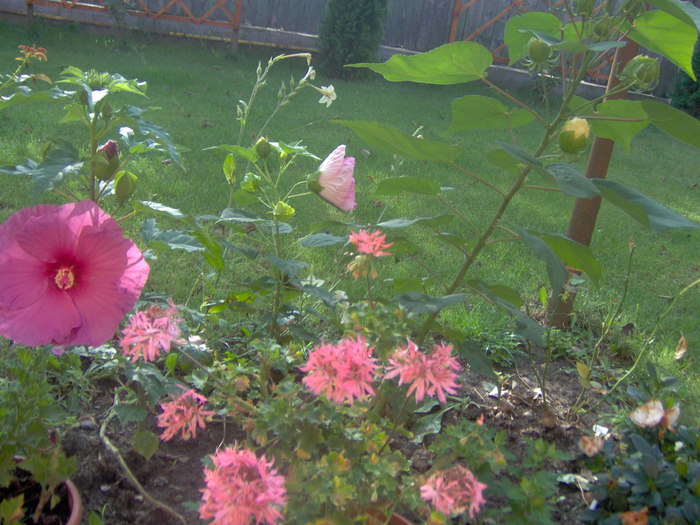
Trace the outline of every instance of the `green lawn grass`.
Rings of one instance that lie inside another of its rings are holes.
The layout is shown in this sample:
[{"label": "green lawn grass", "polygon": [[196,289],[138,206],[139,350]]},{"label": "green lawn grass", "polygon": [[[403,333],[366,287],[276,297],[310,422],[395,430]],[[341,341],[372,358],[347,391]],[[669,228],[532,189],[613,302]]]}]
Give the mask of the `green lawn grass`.
[{"label": "green lawn grass", "polygon": [[[227,204],[228,189],[221,171],[222,154],[202,149],[213,145],[234,143],[239,129],[235,117],[236,101],[247,98],[254,81],[255,66],[281,51],[242,46],[236,56],[231,56],[225,46],[200,42],[178,42],[130,34],[127,43],[115,37],[85,33],[78,26],[38,24],[31,35],[23,27],[0,22],[0,69],[11,71],[18,44],[35,44],[48,48],[48,63],[34,63],[31,68],[55,78],[67,66],[106,71],[149,82],[147,101],[132,97],[131,104],[161,108],[149,118],[169,131],[177,143],[184,147],[185,173],[153,156],[131,166],[141,176],[135,199],[158,201],[192,214],[217,213]],[[381,121],[411,134],[420,125],[426,138],[446,141],[465,148],[459,164],[503,187],[510,178],[486,162],[486,155],[501,132],[479,131],[442,135],[450,121],[450,100],[466,94],[489,94],[487,88],[479,85],[431,86],[385,82],[377,77],[351,83],[317,76],[316,85],[334,84],[339,99],[328,109],[318,103],[319,94],[305,89],[266,131],[271,140],[301,141],[321,158],[340,143],[348,144],[348,154],[357,157],[356,175],[359,206],[351,217],[359,223],[371,224],[382,218],[429,216],[445,213],[444,205],[409,194],[388,200],[374,196],[375,183],[394,175],[392,155],[371,150],[347,128],[331,123],[335,119]],[[649,333],[673,295],[700,276],[700,231],[678,230],[655,236],[616,208],[603,204],[592,246],[604,269],[601,287],[586,289],[577,302],[578,316],[596,327],[622,294],[630,236],[636,245],[629,293],[618,326],[634,322],[636,335],[628,338],[627,345],[637,345],[640,333]],[[616,147],[608,178],[630,185],[696,222],[700,222],[700,152],[675,141],[651,127],[635,138],[632,153]],[[45,104],[12,107],[0,112],[0,165],[20,163],[25,157],[37,158],[45,141],[52,137],[81,138],[77,126],[57,123],[62,108]],[[700,341],[697,313],[700,309],[700,290],[692,290],[671,314],[653,347],[652,357],[666,372],[685,376],[684,394],[700,400],[700,385],[691,379],[699,366],[695,351]],[[544,266],[521,244],[497,243],[485,253],[472,276],[491,282],[501,282],[521,291],[529,304],[536,305],[539,288],[547,283]],[[446,199],[478,225],[486,222],[496,201],[493,194],[450,167],[407,160],[400,166],[400,174],[427,177],[453,189]],[[504,222],[550,232],[564,232],[573,201],[548,192],[525,191],[512,203]],[[154,263],[149,289],[172,292],[179,302],[190,298],[195,309],[201,296],[195,283],[204,266],[193,268],[193,255],[162,252]],[[386,262],[394,275],[416,276],[414,261],[423,262],[424,268],[448,275],[459,259],[418,227],[388,233],[393,241],[405,235],[421,246],[412,261]],[[255,130],[274,104],[280,82],[302,76],[307,66],[303,60],[288,60],[275,67],[268,88],[261,93],[250,130]],[[476,300],[472,311],[448,311],[445,318],[472,334],[491,332],[504,324]],[[24,179],[0,177],[0,211],[2,218],[28,203],[32,186]],[[318,200],[299,208],[295,223],[303,233],[310,224],[329,217],[344,220],[348,218]],[[530,151],[539,138],[539,130],[533,125],[517,130],[518,146]],[[690,351],[683,361],[674,364],[673,351],[681,334],[687,335]],[[330,257],[314,257],[312,261],[319,273],[333,263]],[[294,175],[301,177],[315,170],[316,165],[309,161]],[[135,235],[138,223],[126,228]],[[583,168],[585,157],[573,161]],[[534,94],[526,91],[522,96],[533,100]],[[116,215],[129,210],[109,210]]]}]

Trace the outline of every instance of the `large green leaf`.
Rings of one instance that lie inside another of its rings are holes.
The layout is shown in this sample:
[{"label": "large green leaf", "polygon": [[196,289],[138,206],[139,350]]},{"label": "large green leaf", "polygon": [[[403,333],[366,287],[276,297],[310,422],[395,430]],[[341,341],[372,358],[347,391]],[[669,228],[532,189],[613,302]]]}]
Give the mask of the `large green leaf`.
[{"label": "large green leaf", "polygon": [[377,226],[382,228],[397,229],[407,227],[416,224],[422,224],[431,227],[435,227],[446,224],[453,219],[453,215],[439,215],[441,216],[429,217],[422,217],[410,219],[397,218],[378,223]]},{"label": "large green leaf", "polygon": [[601,191],[602,196],[621,209],[645,226],[651,229],[655,233],[660,233],[671,228],[700,228],[700,225],[695,223],[635,190],[616,182],[600,179],[592,179],[594,183]]},{"label": "large green leaf", "polygon": [[685,0],[645,0],[650,4],[658,9],[662,10],[680,20],[691,27],[693,27],[700,32],[700,10],[690,2]]},{"label": "large green leaf", "polygon": [[127,106],[123,108],[124,115],[127,115],[140,133],[152,138],[163,147],[163,149],[176,164],[184,170],[184,167],[178,149],[172,140],[170,134],[161,127],[143,119],[141,117],[147,110],[133,106]]},{"label": "large green leaf", "polygon": [[523,240],[545,264],[552,289],[556,291],[560,290],[568,278],[569,272],[562,261],[554,250],[541,238],[522,229],[515,228]]},{"label": "large green leaf", "polygon": [[308,235],[299,241],[299,244],[305,247],[322,247],[334,245],[347,242],[348,238],[345,236],[341,237],[322,232]]},{"label": "large green leaf", "polygon": [[418,177],[394,177],[380,181],[375,191],[375,195],[391,196],[398,195],[405,192],[429,195],[438,195],[440,192],[440,185],[433,181]]},{"label": "large green leaf", "polygon": [[670,105],[654,100],[644,100],[641,104],[652,123],[672,137],[686,144],[700,149],[700,120],[694,118],[682,111],[672,107]]},{"label": "large green leaf", "polygon": [[485,77],[485,72],[492,62],[492,56],[490,51],[481,45],[473,42],[457,42],[443,45],[427,52],[410,56],[396,54],[384,63],[366,63],[350,64],[349,67],[366,67],[380,74],[387,80],[396,82],[401,81],[442,85],[464,83]]},{"label": "large green leaf", "polygon": [[25,162],[25,164],[13,166],[0,166],[0,173],[12,175],[26,175],[31,177],[34,183],[33,200],[35,200],[45,192],[53,189],[61,185],[65,177],[79,174],[82,168],[83,163],[79,160],[77,151],[74,149],[67,149],[62,148],[50,150],[44,159],[38,163],[30,159]]},{"label": "large green leaf", "polygon": [[462,130],[477,129],[506,129],[510,127],[514,128],[528,124],[535,118],[533,114],[523,109],[510,109],[497,99],[490,97],[475,95],[468,95],[452,101],[452,122],[446,133]]},{"label": "large green leaf", "polygon": [[524,303],[519,293],[515,290],[504,285],[491,285],[479,280],[468,280],[465,284],[475,290],[481,292],[488,290],[489,297],[497,297],[509,302],[518,308],[522,307]]},{"label": "large green leaf", "polygon": [[590,119],[589,122],[592,130],[596,135],[613,140],[623,145],[626,150],[630,151],[632,138],[649,124],[649,120],[641,102],[637,101],[623,100],[609,100],[597,106],[595,112],[596,116],[614,119],[635,119],[640,121],[632,122],[621,120],[610,120]]},{"label": "large green leaf", "polygon": [[346,126],[351,129],[363,140],[371,146],[400,156],[422,160],[445,162],[453,162],[463,152],[460,148],[415,137],[404,133],[395,128],[380,123],[363,121],[349,121],[337,120],[333,122]]},{"label": "large green leaf", "polygon": [[205,248],[199,240],[186,232],[178,230],[167,230],[163,231],[157,228],[154,218],[148,218],[144,220],[140,233],[145,242],[150,245],[152,243],[166,246],[171,249],[180,249],[188,252],[203,251]]},{"label": "large green leaf", "polygon": [[663,11],[656,10],[648,11],[634,21],[629,37],[644,47],[667,58],[686,72],[691,78],[696,79],[692,67],[692,56],[698,33],[698,29]]},{"label": "large green leaf", "polygon": [[539,236],[562,262],[571,267],[586,273],[596,286],[599,284],[602,271],[601,265],[595,258],[589,246],[581,244],[561,234],[543,233],[530,231],[530,233]]},{"label": "large green leaf", "polygon": [[527,43],[533,35],[530,31],[537,31],[552,36],[560,37],[561,27],[561,21],[551,13],[531,12],[508,19],[504,31],[504,41],[508,48],[509,58],[509,64],[512,64],[527,55]]},{"label": "large green leaf", "polygon": [[483,347],[479,342],[471,340],[466,340],[457,344],[457,350],[462,360],[466,361],[471,370],[483,376],[497,381],[497,377],[493,369],[493,365],[491,361],[486,355]]},{"label": "large green leaf", "polygon": [[583,175],[577,168],[572,165],[564,163],[554,163],[546,167],[547,172],[552,175],[557,184],[564,195],[580,198],[594,198],[599,195],[599,191],[592,183],[589,178]]},{"label": "large green leaf", "polygon": [[459,293],[441,297],[431,297],[425,294],[417,292],[407,292],[397,295],[394,299],[411,315],[423,314],[426,313],[431,314],[439,312],[446,307],[459,302],[463,300],[465,296],[463,293]]}]

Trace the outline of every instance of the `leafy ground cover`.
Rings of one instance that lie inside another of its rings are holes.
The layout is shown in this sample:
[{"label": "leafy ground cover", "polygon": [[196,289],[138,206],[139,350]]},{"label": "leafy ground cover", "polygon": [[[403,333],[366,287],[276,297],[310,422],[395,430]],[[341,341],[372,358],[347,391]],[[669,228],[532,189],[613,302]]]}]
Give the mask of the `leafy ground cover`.
[{"label": "leafy ground cover", "polygon": [[[597,335],[601,321],[622,295],[631,236],[636,247],[629,298],[604,347],[609,359],[605,372],[613,377],[626,367],[642,339],[678,289],[694,279],[698,271],[693,258],[695,234],[682,231],[655,237],[621,220],[614,210],[607,210],[599,223],[600,235],[594,250],[605,255],[606,278],[601,289],[587,291],[574,335],[560,334],[547,355],[524,359],[523,347],[512,341],[508,323],[477,303],[445,315],[446,322],[477,338],[500,367],[498,385],[471,374],[465,380],[448,414],[439,413],[434,431],[450,421],[478,421],[482,415],[492,427],[505,430],[503,447],[511,453],[523,447],[522,435],[555,444],[569,456],[550,451],[547,444],[532,445],[520,460],[541,456],[550,472],[578,473],[582,463],[570,459],[577,455],[576,438],[595,423],[600,414],[588,414],[572,421],[569,409],[576,400],[571,384],[578,383],[580,372],[574,365],[589,329]],[[134,168],[145,174],[136,198],[161,201],[195,215],[225,208],[229,192],[221,171],[221,154],[200,151],[205,147],[231,141],[235,133],[235,103],[252,88],[251,72],[259,60],[266,61],[266,55],[251,49],[229,58],[223,50],[204,46],[185,46],[173,64],[162,60],[173,43],[134,39],[126,43],[71,31],[46,28],[32,38],[50,50],[49,76],[56,76],[67,65],[121,72],[125,77],[149,80],[149,104],[163,108],[153,119],[171,131],[176,141],[190,149],[184,156],[188,170],[183,174],[167,159],[137,161]],[[339,98],[328,111],[317,104],[317,97],[300,96],[293,113],[283,111],[268,132],[284,141],[301,137],[315,151],[326,151],[343,142],[357,159],[358,207],[354,216],[359,223],[377,223],[390,205],[395,216],[414,215],[417,208],[429,216],[439,215],[441,206],[488,208],[489,196],[478,192],[468,179],[456,180],[453,173],[414,161],[404,161],[366,148],[359,139],[328,120],[366,119],[390,121],[408,133],[418,129],[425,138],[438,138],[446,126],[449,100],[465,92],[457,87],[390,85],[371,80],[360,83],[335,83]],[[675,210],[697,221],[695,162],[679,164],[676,159],[698,156],[650,129],[638,137],[634,155],[618,151],[613,172],[622,181],[631,181]],[[94,429],[109,427],[104,415],[103,385],[96,384],[89,411],[66,440],[66,450],[92,458],[82,480],[92,509],[105,505],[105,522],[149,522],[155,519],[150,508],[138,506],[139,497],[123,489],[116,467],[95,456]],[[194,491],[190,478],[197,450],[167,444],[146,464],[137,455],[127,458],[150,488],[169,501],[179,503]],[[11,163],[24,156],[38,156],[47,133],[69,136],[73,131],[48,125],[61,115],[19,109],[3,113],[5,150],[0,164]],[[209,300],[210,289],[200,279],[205,267],[192,268],[192,258],[166,255],[154,262],[149,291],[173,290],[176,301],[196,310]],[[483,271],[498,269],[500,281],[523,290],[530,310],[539,308],[542,269],[512,248],[495,247],[482,262]],[[394,198],[374,193],[381,181],[398,174],[427,174],[433,182],[454,188],[445,203],[432,204],[414,196]],[[692,310],[698,299],[696,294],[686,297],[662,333],[668,334],[654,346],[663,369],[675,366],[673,354],[680,331],[692,342],[697,339]],[[568,217],[567,203],[546,208],[524,196],[505,219],[553,231],[562,230]],[[458,267],[441,247],[419,231],[401,232],[422,247],[412,258],[429,266]],[[482,132],[455,135],[450,138],[471,153],[464,167],[485,166],[485,154],[496,135]],[[583,503],[576,482],[568,481],[573,488],[562,488],[554,499],[557,522],[574,522]],[[24,182],[14,178],[15,186],[1,194],[8,214],[25,203],[31,187],[16,191]],[[541,403],[544,392],[533,378],[534,370],[554,354],[547,390],[551,403],[545,408]],[[398,445],[419,471],[422,457],[431,455],[424,445]],[[301,73],[295,66],[283,64],[268,81],[271,86]],[[540,479],[542,485],[522,486],[506,498],[524,498],[553,480]],[[297,217],[303,226],[319,220],[316,209],[299,208]],[[334,264],[333,256],[321,256],[310,261],[319,274]],[[260,94],[261,105],[273,106],[276,100],[275,89]],[[693,370],[697,363],[688,355],[679,362],[683,370]],[[2,37],[22,38],[21,30],[8,26]],[[394,262],[396,277],[411,270],[402,263]],[[225,441],[209,432],[203,446]],[[697,385],[689,380],[683,384],[691,399]],[[236,345],[230,334],[221,336],[221,344]],[[537,510],[522,503],[521,515]],[[492,183],[497,184],[501,176],[494,169]],[[400,247],[401,235],[389,239]],[[379,283],[378,288],[391,289],[391,283]],[[606,404],[602,410],[618,411]]]}]

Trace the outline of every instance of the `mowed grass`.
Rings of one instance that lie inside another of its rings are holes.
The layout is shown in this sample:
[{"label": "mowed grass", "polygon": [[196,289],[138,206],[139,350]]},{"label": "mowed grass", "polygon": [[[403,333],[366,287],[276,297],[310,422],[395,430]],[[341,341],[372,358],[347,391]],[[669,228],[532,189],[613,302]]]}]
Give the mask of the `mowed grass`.
[{"label": "mowed grass", "polygon": [[[33,35],[20,26],[0,22],[0,66],[6,73],[13,69],[18,44],[35,44],[48,48],[48,63],[33,63],[32,70],[56,78],[66,66],[107,71],[148,82],[148,100],[132,97],[124,100],[141,107],[157,107],[149,119],[168,130],[183,150],[185,172],[155,156],[138,159],[130,168],[141,177],[135,199],[157,201],[193,214],[216,214],[227,205],[228,189],[221,170],[223,154],[204,150],[208,146],[235,143],[238,132],[236,102],[248,97],[254,82],[256,64],[284,51],[259,47],[243,47],[232,57],[225,45],[130,35],[127,40],[84,32],[78,26],[38,24]],[[465,149],[457,163],[505,189],[512,176],[491,166],[485,158],[497,139],[510,140],[498,131],[460,132],[446,136],[442,133],[450,125],[450,100],[468,94],[491,94],[483,85],[432,86],[387,82],[375,76],[352,84],[317,74],[316,86],[334,84],[339,99],[329,108],[318,104],[319,94],[304,89],[274,120],[265,134],[273,141],[301,141],[322,158],[339,144],[348,144],[348,154],[357,158],[356,170],[358,207],[351,215],[343,214],[310,196],[298,206],[294,226],[302,236],[314,223],[328,218],[371,225],[381,219],[436,216],[448,212],[444,204],[412,194],[388,199],[374,194],[377,182],[396,175],[396,159],[380,151],[373,151],[345,127],[330,122],[335,119],[381,121],[410,134],[421,125],[424,138],[449,142]],[[700,230],[675,230],[656,236],[610,204],[603,203],[591,248],[605,268],[600,288],[586,287],[577,301],[578,317],[594,329],[621,297],[625,279],[630,238],[636,244],[629,291],[618,326],[634,323],[635,333],[619,344],[637,348],[644,334],[650,333],[662,312],[683,287],[700,277]],[[655,128],[647,128],[634,139],[631,153],[616,146],[608,177],[637,189],[692,220],[700,222],[700,153],[670,138]],[[82,131],[74,124],[58,124],[62,109],[53,103],[10,107],[0,113],[0,165],[20,163],[25,157],[38,158],[43,144],[52,137],[80,140]],[[680,301],[653,343],[651,355],[664,372],[686,377],[684,394],[700,399],[700,385],[693,379],[698,369],[700,290],[694,289]],[[522,244],[503,242],[490,246],[470,276],[492,283],[503,283],[520,291],[531,306],[536,307],[539,288],[548,284],[543,264]],[[397,174],[425,177],[452,188],[444,198],[477,225],[486,225],[499,201],[496,195],[449,165],[405,160]],[[412,256],[381,262],[385,277],[432,275],[435,283],[448,280],[461,260],[453,251],[418,226],[388,232],[391,241],[410,240],[418,247]],[[207,270],[196,255],[159,251],[148,288],[166,291],[195,308],[212,294],[199,286],[198,276]],[[565,232],[573,200],[552,193],[526,189],[514,200],[502,223],[551,232]],[[296,58],[279,63],[258,99],[249,131],[254,132],[273,108],[280,83],[304,75],[306,62]],[[472,310],[456,309],[445,312],[449,322],[473,335],[504,325],[476,298]],[[0,177],[1,218],[30,202],[31,184],[26,179]],[[537,143],[542,132],[535,124],[516,130],[516,143],[527,152]],[[332,250],[320,250],[309,258],[314,273],[322,276],[334,266]],[[672,357],[682,333],[688,338],[689,354],[677,364]],[[290,176],[295,181],[316,170],[316,163],[304,160]],[[443,228],[461,235],[472,235],[466,225],[456,220]],[[124,226],[129,234],[138,235],[139,220]],[[586,156],[568,160],[583,168]],[[129,208],[108,210],[116,216],[129,212]],[[57,197],[45,196],[41,202],[61,202]],[[534,92],[515,93],[534,101]],[[531,184],[544,183],[533,177]]]}]

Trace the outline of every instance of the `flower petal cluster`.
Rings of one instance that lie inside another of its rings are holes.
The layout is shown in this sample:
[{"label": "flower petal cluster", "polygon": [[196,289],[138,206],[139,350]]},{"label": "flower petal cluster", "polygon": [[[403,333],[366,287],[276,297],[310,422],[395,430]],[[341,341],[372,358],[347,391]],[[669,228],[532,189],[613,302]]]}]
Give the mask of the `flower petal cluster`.
[{"label": "flower petal cluster", "polygon": [[485,502],[483,492],[488,486],[480,482],[469,469],[461,465],[456,465],[445,471],[439,471],[430,476],[426,482],[420,489],[422,498],[433,505],[435,509],[447,516],[462,514],[468,507],[470,519],[473,519]]},{"label": "flower petal cluster", "polygon": [[300,369],[308,374],[301,380],[314,394],[319,395],[323,393],[330,400],[338,404],[346,402],[352,404],[355,399],[362,400],[368,395],[374,395],[374,391],[371,385],[377,374],[377,367],[376,360],[372,356],[373,347],[368,347],[364,338],[358,335],[356,339],[348,338],[342,340],[337,344],[318,344],[309,355],[307,362]]},{"label": "flower petal cluster", "polygon": [[165,310],[157,305],[151,306],[148,310],[137,312],[130,318],[129,322],[122,331],[123,336],[120,341],[121,347],[124,354],[131,357],[133,362],[141,358],[145,361],[154,361],[162,351],[168,352],[173,341],[180,337],[179,318],[177,308],[171,303]]},{"label": "flower petal cluster", "polygon": [[272,468],[273,460],[268,461],[264,456],[259,458],[249,449],[240,449],[236,445],[219,451],[211,457],[215,469],[204,468],[205,482],[199,514],[201,519],[213,519],[212,525],[249,525],[253,517],[256,524],[275,524],[283,518],[279,508],[286,504],[286,491],[284,487],[284,477],[277,474],[277,470]]},{"label": "flower petal cluster", "polygon": [[421,352],[415,343],[409,340],[407,346],[395,350],[389,358],[389,365],[386,371],[385,378],[390,379],[399,376],[399,385],[410,384],[407,394],[409,396],[414,392],[416,401],[420,402],[426,394],[431,397],[436,395],[441,403],[446,403],[446,394],[454,394],[458,386],[456,382],[461,366],[456,357],[451,356],[452,346],[441,343],[435,345],[430,355]]},{"label": "flower petal cluster", "polygon": [[385,243],[386,237],[381,231],[375,231],[371,233],[365,230],[361,230],[358,232],[352,232],[349,236],[349,242],[355,245],[360,253],[367,254],[375,257],[379,257],[391,255],[389,252],[383,251],[393,245],[393,243]]},{"label": "flower petal cluster", "polygon": [[99,346],[112,337],[124,315],[134,306],[148,277],[149,267],[136,245],[124,236],[116,221],[90,200],[60,205],[41,205],[23,209],[13,214],[0,227],[0,335],[29,346],[45,344]]},{"label": "flower petal cluster", "polygon": [[206,397],[199,394],[191,389],[185,391],[171,401],[159,404],[163,412],[158,416],[157,421],[158,426],[165,429],[159,438],[165,441],[172,439],[179,432],[181,432],[181,439],[186,440],[196,437],[197,427],[205,429],[205,417],[212,416],[215,412],[203,409],[207,401]]},{"label": "flower petal cluster", "polygon": [[320,175],[317,181],[321,188],[319,194],[322,198],[343,211],[349,211],[356,208],[355,195],[355,181],[353,177],[355,162],[353,157],[345,157],[345,145],[340,145],[323,161],[319,168]]}]

